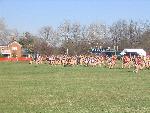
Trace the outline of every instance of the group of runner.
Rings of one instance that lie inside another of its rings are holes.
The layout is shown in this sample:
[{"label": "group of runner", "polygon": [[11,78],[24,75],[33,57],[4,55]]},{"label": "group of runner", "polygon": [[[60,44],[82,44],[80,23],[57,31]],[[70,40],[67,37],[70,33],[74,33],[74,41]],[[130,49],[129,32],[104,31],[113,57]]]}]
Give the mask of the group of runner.
[{"label": "group of runner", "polygon": [[127,68],[125,67],[131,68],[132,65],[135,69],[134,72],[138,73],[140,69],[141,70],[145,68],[148,68],[149,70],[150,66],[150,56],[146,56],[146,57],[138,55],[139,56],[134,56],[130,57],[126,55],[125,54],[122,58],[122,68]]},{"label": "group of runner", "polygon": [[[64,67],[69,66],[82,65],[86,66],[90,66],[95,67],[95,66],[104,67],[109,67],[107,68],[111,69],[115,67],[118,67],[120,61],[118,60],[116,55],[111,55],[113,56],[109,57],[106,55],[84,55],[76,56],[60,55],[54,56],[56,55],[48,56],[41,56],[39,55],[31,61],[30,62],[31,65],[34,61],[37,64],[47,63],[51,65],[63,65]],[[128,55],[123,55],[121,59],[122,64],[122,68],[129,68],[134,67],[134,72],[138,73],[139,71],[145,68],[150,68],[150,56],[146,56],[146,57],[138,55],[139,56],[133,56],[129,57]]]}]

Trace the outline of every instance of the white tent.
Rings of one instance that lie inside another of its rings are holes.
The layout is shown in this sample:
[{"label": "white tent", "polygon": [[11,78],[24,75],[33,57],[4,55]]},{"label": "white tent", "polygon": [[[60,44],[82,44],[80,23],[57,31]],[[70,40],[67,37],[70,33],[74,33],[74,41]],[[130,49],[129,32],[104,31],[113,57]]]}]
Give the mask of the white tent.
[{"label": "white tent", "polygon": [[142,49],[125,49],[119,54],[123,55],[127,53],[137,53],[137,54],[142,56],[146,56],[146,52]]}]

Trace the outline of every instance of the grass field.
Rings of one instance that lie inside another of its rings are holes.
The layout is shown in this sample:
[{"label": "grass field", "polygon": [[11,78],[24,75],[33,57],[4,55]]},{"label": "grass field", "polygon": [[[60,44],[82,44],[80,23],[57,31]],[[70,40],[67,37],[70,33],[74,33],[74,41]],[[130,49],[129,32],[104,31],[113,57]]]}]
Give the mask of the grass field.
[{"label": "grass field", "polygon": [[0,62],[0,113],[150,113],[150,70],[142,70],[137,74],[133,73],[133,69],[121,69],[117,68],[115,69],[111,69],[96,67],[84,67],[80,66],[72,67],[50,66],[48,64],[36,65],[30,65],[27,63],[22,63],[16,62],[12,63],[6,62]]}]

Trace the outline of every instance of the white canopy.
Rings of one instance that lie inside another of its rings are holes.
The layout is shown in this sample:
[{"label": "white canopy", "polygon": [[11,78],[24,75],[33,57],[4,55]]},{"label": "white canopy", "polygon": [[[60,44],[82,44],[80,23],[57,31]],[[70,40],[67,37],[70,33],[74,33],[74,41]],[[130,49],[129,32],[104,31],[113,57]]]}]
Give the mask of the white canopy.
[{"label": "white canopy", "polygon": [[127,53],[136,53],[142,56],[146,56],[146,52],[142,49],[125,49],[119,54],[123,55]]}]

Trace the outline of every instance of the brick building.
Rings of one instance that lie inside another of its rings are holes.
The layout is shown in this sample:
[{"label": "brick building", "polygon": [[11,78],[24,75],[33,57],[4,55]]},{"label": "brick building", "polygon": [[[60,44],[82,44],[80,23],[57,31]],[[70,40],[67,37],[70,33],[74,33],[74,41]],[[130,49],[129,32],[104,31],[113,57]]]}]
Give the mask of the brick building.
[{"label": "brick building", "polygon": [[1,54],[6,57],[21,57],[22,55],[22,45],[21,45],[16,41],[15,40],[11,42],[6,45],[0,45],[0,54]]}]

